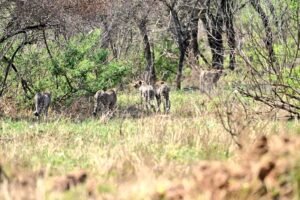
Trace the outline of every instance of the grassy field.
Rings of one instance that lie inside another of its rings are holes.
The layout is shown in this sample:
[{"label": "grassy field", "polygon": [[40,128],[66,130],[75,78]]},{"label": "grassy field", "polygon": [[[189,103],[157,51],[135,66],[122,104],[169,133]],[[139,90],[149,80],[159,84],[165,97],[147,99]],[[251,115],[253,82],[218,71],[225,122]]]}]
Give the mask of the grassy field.
[{"label": "grassy field", "polygon": [[[139,114],[137,109],[134,109],[139,99],[135,94],[129,95],[121,94],[118,99],[119,110],[112,119],[94,118],[90,117],[78,120],[51,113],[48,122],[38,122],[31,119],[29,110],[26,120],[4,118],[0,120],[0,162],[5,172],[12,178],[19,173],[35,172],[41,170],[45,173],[44,177],[60,176],[76,169],[84,169],[88,174],[88,179],[94,180],[99,199],[148,199],[153,192],[173,181],[190,176],[191,169],[201,160],[230,160],[235,157],[239,147],[233,142],[231,135],[224,129],[219,116],[225,111],[218,108],[229,100],[226,95],[222,94],[211,99],[196,92],[173,92],[171,96],[171,111],[170,115],[156,114]],[[237,140],[245,146],[252,144],[258,136],[276,134],[295,135],[300,133],[300,124],[296,121],[273,120],[267,115],[251,114],[246,118],[238,106],[231,115],[235,121],[231,125],[239,134]],[[85,199],[89,197],[84,186],[77,186],[66,192],[61,193],[53,192],[45,182],[40,197],[50,199]],[[267,109],[263,106],[244,99],[245,104],[252,107],[251,113],[257,113]]]}]

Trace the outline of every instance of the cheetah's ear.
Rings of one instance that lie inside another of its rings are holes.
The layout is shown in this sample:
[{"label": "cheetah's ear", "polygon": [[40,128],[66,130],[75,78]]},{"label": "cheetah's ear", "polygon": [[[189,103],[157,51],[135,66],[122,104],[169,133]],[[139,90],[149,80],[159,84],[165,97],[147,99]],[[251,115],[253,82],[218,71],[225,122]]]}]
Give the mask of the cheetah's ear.
[{"label": "cheetah's ear", "polygon": [[161,80],[160,84],[164,84],[166,82],[162,81]]},{"label": "cheetah's ear", "polygon": [[138,83],[141,85],[142,83],[142,81],[140,79]]}]

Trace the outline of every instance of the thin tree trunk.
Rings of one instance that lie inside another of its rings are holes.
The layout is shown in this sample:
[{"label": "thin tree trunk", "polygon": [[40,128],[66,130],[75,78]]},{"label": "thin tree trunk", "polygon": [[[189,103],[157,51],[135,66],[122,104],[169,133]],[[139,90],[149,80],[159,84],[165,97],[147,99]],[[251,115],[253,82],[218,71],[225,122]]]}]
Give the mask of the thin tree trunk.
[{"label": "thin tree trunk", "polygon": [[112,53],[114,58],[118,59],[118,54],[114,44],[111,37],[111,29],[112,29],[111,25],[108,24],[107,19],[108,21],[107,17],[104,17],[103,22],[104,33],[102,39],[101,43],[101,47],[105,49],[111,48]]},{"label": "thin tree trunk", "polygon": [[[224,55],[222,32],[223,20],[221,15],[219,14],[215,17],[210,14],[207,10],[206,10],[201,13],[200,18],[203,23],[207,33],[208,41],[212,54],[212,67],[216,69],[223,69]],[[212,23],[208,23],[208,17],[209,19]]]},{"label": "thin tree trunk", "polygon": [[144,54],[147,64],[145,70],[147,75],[147,79],[146,81],[152,85],[154,84],[156,80],[156,76],[154,64],[154,59],[153,55],[154,55],[151,50],[151,46],[147,32],[146,23],[146,22],[147,21],[143,20],[139,23],[139,27],[138,25],[141,34],[143,38],[144,48]]},{"label": "thin tree trunk", "polygon": [[[29,42],[27,38],[27,34],[25,32],[24,35],[24,39],[23,41],[14,52],[11,58],[8,62],[8,63],[5,73],[4,79],[2,85],[2,87],[0,93],[0,98],[3,95],[6,85],[7,78],[9,73],[10,67],[13,67],[14,69],[13,63],[15,58],[17,54],[25,45],[29,44]],[[16,68],[15,69],[16,71]]]},{"label": "thin tree trunk", "polygon": [[190,44],[192,49],[194,59],[196,62],[196,63],[198,62],[200,57],[201,57],[204,62],[208,65],[209,65],[209,63],[205,57],[200,51],[199,49],[198,38],[198,28],[199,18],[200,17],[196,16],[199,12],[195,12],[195,16],[192,16],[192,21],[190,38],[191,38]]},{"label": "thin tree trunk", "polygon": [[222,27],[220,22],[219,19],[218,18],[213,26],[211,39],[212,39],[211,47],[213,54],[212,60],[212,64],[213,68],[218,69],[223,69],[224,55],[223,41],[222,34]]},{"label": "thin tree trunk", "polygon": [[184,60],[186,52],[186,47],[181,47],[180,50],[180,55],[179,60],[177,73],[176,78],[176,87],[179,91],[181,88],[181,84],[182,76],[183,68]]},{"label": "thin tree trunk", "polygon": [[229,55],[230,53],[229,69],[234,70],[236,61],[235,58],[236,43],[235,36],[235,32],[233,22],[234,18],[233,20],[232,5],[233,1],[231,0],[226,0],[224,7],[223,6],[225,17],[226,33],[228,40],[228,44],[230,52]]},{"label": "thin tree trunk", "polygon": [[3,94],[6,86],[6,83],[10,69],[13,64],[15,57],[19,51],[21,49],[25,46],[23,45],[26,45],[27,41],[27,37],[25,33],[25,38],[22,44],[20,44],[16,50],[14,52],[12,56],[7,65],[6,71],[5,72],[4,79],[2,83],[0,94],[0,98]]},{"label": "thin tree trunk", "polygon": [[189,45],[189,41],[190,37],[189,33],[182,29],[178,16],[175,10],[171,10],[172,19],[173,19],[175,26],[175,31],[179,48],[180,53],[178,65],[176,80],[176,86],[179,91],[181,88],[182,75],[185,57],[187,49]]},{"label": "thin tree trunk", "polygon": [[210,65],[206,58],[205,57],[200,51],[199,49],[198,38],[198,28],[199,20],[200,20],[198,15],[200,11],[199,9],[195,9],[193,12],[191,20],[191,28],[190,37],[191,39],[190,44],[191,46],[194,59],[194,62],[195,60],[197,64],[198,63],[200,56],[204,62],[208,65]]},{"label": "thin tree trunk", "polygon": [[[19,72],[16,66],[12,63],[11,62],[11,67],[15,72],[17,75],[21,80],[21,84],[26,97],[26,98],[30,99],[30,95],[29,97],[27,93],[29,91],[32,95],[33,93],[33,92],[25,79],[23,79],[19,73]],[[10,61],[5,55],[3,58],[3,61],[7,63],[8,65],[10,62]]]},{"label": "thin tree trunk", "polygon": [[250,2],[252,6],[258,14],[259,14],[264,26],[266,34],[265,42],[266,48],[268,52],[269,59],[269,63],[271,66],[274,72],[276,73],[277,71],[274,67],[274,62],[276,61],[275,57],[275,53],[273,47],[273,36],[272,31],[268,17],[261,6],[259,2],[259,0],[250,0]]},{"label": "thin tree trunk", "polygon": [[200,54],[198,42],[198,26],[199,18],[197,16],[193,16],[192,18],[191,37],[191,46],[193,53],[193,55],[196,61],[198,61],[200,56]]},{"label": "thin tree trunk", "polygon": [[[57,62],[54,59],[50,50],[47,40],[46,34],[46,30],[43,30],[43,37],[46,48],[47,51],[53,66],[53,67],[58,68]],[[56,89],[60,88],[59,87],[58,78],[58,74],[56,73],[54,74],[55,76]]]}]

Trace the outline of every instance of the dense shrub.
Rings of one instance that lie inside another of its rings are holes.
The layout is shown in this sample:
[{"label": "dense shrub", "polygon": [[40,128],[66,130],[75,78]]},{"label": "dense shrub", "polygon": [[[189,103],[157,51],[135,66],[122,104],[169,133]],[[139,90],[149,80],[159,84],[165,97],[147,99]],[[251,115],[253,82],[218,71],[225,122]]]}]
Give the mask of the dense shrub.
[{"label": "dense shrub", "polygon": [[[131,67],[129,63],[119,60],[109,61],[110,52],[106,49],[99,48],[100,35],[100,31],[96,29],[85,36],[81,34],[71,37],[68,41],[64,41],[62,46],[60,42],[48,41],[48,44],[50,55],[46,48],[40,48],[40,44],[31,45],[24,48],[22,53],[15,59],[15,63],[20,69],[20,73],[22,77],[26,78],[34,91],[51,91],[53,98],[53,102],[59,101],[70,100],[72,101],[72,97],[91,95],[100,89],[116,87],[118,84],[122,83],[122,79],[128,75]],[[19,100],[24,101],[24,96],[18,96]],[[10,78],[15,79],[17,78],[15,74],[12,74]],[[17,85],[10,89],[16,89]]]}]

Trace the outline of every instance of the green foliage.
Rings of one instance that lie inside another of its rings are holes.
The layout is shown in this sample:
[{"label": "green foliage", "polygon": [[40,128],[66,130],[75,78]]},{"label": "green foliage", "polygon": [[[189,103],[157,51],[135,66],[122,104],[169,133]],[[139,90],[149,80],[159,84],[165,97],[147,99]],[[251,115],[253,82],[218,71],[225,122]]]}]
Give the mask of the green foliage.
[{"label": "green foliage", "polygon": [[299,67],[295,67],[291,69],[289,68],[284,68],[282,72],[283,82],[295,89],[299,87],[300,79],[299,80],[300,74],[300,69]]},{"label": "green foliage", "polygon": [[155,52],[155,67],[158,79],[167,80],[171,80],[175,79],[178,62],[177,57],[178,53],[178,49],[172,42],[165,39],[161,43],[156,45]]},{"label": "green foliage", "polygon": [[294,11],[298,11],[297,10],[299,7],[299,1],[295,0],[291,0],[288,5],[290,6],[288,7]]},{"label": "green foliage", "polygon": [[31,85],[35,91],[51,91],[54,101],[66,96],[72,96],[89,95],[100,89],[114,87],[121,82],[124,77],[130,72],[130,63],[119,61],[108,62],[109,54],[108,50],[99,48],[100,35],[100,31],[97,29],[86,35],[78,35],[71,37],[67,42],[48,41],[51,57],[46,48],[41,48],[37,45],[33,45],[26,47],[22,53],[18,57],[15,62],[17,66],[22,66],[21,72],[23,77],[30,81]]}]

